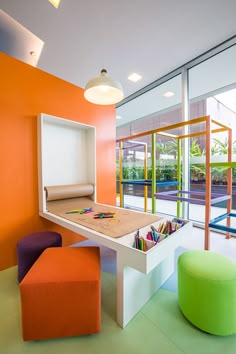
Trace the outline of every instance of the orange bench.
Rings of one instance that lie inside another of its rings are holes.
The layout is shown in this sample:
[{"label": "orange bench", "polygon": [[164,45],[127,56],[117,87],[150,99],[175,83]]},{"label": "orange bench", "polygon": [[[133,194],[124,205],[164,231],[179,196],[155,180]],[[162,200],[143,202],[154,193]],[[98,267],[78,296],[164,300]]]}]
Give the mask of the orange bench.
[{"label": "orange bench", "polygon": [[100,265],[100,251],[99,247],[79,247],[77,248],[50,248],[46,249],[34,264],[20,284],[21,303],[22,313],[22,327],[24,340],[35,340],[91,334],[100,332],[101,318],[101,288]]}]

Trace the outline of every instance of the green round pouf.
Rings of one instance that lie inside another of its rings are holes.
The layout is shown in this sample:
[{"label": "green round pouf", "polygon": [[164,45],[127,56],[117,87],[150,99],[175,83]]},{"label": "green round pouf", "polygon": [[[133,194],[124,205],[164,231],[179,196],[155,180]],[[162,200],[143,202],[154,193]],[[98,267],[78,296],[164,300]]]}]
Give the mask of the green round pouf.
[{"label": "green round pouf", "polygon": [[195,326],[208,333],[224,336],[236,333],[236,263],[221,255],[213,252],[207,251],[192,250],[184,253],[178,258],[178,299],[180,308],[185,317]]}]

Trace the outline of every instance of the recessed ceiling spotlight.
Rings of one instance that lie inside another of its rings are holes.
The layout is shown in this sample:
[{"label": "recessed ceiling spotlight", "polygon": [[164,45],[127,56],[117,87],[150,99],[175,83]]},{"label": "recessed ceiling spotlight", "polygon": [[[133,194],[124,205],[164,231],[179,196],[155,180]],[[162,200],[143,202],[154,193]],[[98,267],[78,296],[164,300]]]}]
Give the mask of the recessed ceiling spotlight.
[{"label": "recessed ceiling spotlight", "polygon": [[56,8],[58,8],[61,0],[49,0],[50,3]]},{"label": "recessed ceiling spotlight", "polygon": [[164,93],[163,96],[168,98],[174,96],[175,94],[175,93],[171,91],[168,91]]},{"label": "recessed ceiling spotlight", "polygon": [[122,119],[123,117],[119,115],[118,116],[117,114],[116,119]]},{"label": "recessed ceiling spotlight", "polygon": [[142,80],[142,76],[136,73],[132,73],[129,77],[128,75],[128,79],[133,82],[136,82],[140,80],[141,78]]}]

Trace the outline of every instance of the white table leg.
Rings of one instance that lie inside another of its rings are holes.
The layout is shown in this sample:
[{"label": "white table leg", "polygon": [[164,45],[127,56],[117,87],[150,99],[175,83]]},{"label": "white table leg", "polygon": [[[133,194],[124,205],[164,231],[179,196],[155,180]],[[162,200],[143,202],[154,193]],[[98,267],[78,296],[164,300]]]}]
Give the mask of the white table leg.
[{"label": "white table leg", "polygon": [[129,322],[141,309],[145,304],[155,293],[170,276],[174,270],[174,252],[171,252],[169,256],[165,259],[147,275],[123,264],[122,259],[117,252],[117,322],[123,329]]}]

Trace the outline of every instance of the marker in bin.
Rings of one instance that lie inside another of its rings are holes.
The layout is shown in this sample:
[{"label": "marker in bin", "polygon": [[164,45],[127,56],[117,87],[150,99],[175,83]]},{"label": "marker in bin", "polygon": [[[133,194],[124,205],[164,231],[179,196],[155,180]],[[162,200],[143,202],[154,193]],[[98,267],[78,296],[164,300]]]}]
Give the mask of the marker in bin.
[{"label": "marker in bin", "polygon": [[146,237],[147,237],[148,240],[153,241],[157,243],[160,237],[160,236],[157,230],[154,226],[151,226],[151,231],[148,232]]},{"label": "marker in bin", "polygon": [[145,252],[147,249],[146,240],[145,242],[144,238],[139,236],[139,231],[138,229],[135,235],[135,238],[134,247],[137,249],[141,250]]},{"label": "marker in bin", "polygon": [[[147,239],[156,243],[162,242],[161,241],[169,236],[169,234],[167,233],[163,233],[159,231],[153,226],[151,226],[151,231],[148,232],[146,237]],[[161,228],[162,230],[162,225]]]}]

